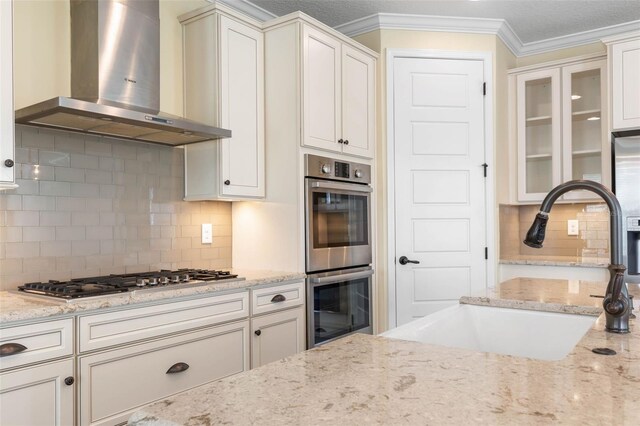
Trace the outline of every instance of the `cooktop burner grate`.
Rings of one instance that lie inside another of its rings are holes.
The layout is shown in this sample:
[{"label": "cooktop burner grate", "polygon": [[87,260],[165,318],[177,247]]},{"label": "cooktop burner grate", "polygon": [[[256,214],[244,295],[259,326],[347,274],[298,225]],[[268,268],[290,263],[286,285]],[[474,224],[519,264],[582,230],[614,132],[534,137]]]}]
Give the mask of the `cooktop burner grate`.
[{"label": "cooktop burner grate", "polygon": [[177,270],[164,270],[148,272],[72,279],[68,281],[62,281],[50,280],[46,282],[37,282],[27,283],[18,287],[19,290],[28,293],[43,295],[66,299],[74,299],[95,296],[122,293],[147,288],[156,288],[174,285],[235,279],[242,279],[228,271],[195,269],[179,269]]}]

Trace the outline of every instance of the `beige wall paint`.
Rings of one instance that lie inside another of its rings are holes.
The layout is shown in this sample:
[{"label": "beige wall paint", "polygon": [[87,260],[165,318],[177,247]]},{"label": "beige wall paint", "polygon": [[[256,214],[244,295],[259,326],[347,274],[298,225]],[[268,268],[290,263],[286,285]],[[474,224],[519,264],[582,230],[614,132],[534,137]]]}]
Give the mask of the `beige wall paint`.
[{"label": "beige wall paint", "polygon": [[582,55],[599,53],[606,54],[606,46],[600,42],[569,48],[561,49],[535,55],[525,56],[517,58],[517,62],[516,66],[519,67],[543,63],[551,61],[560,60]]},{"label": "beige wall paint", "polygon": [[[377,123],[378,141],[376,151],[377,179],[378,184],[377,195],[379,202],[377,206],[377,234],[378,242],[376,250],[377,264],[376,297],[376,313],[378,331],[382,331],[388,329],[388,286],[385,278],[387,274],[387,259],[389,255],[388,246],[394,242],[387,241],[388,223],[387,208],[388,204],[387,177],[387,142],[386,134],[387,130],[386,67],[386,59],[387,49],[433,49],[451,51],[472,51],[491,52],[493,59],[494,132],[496,153],[496,166],[503,164],[506,169],[507,163],[502,163],[504,154],[504,146],[508,145],[508,132],[506,115],[507,105],[507,89],[506,74],[508,68],[515,66],[515,58],[495,35],[398,30],[378,30],[354,37],[359,42],[381,54],[378,64],[377,100]],[[508,176],[508,171],[497,168],[497,176]],[[498,203],[494,207],[497,211]],[[496,234],[496,241],[500,240]],[[496,222],[496,232],[498,227]]]},{"label": "beige wall paint", "polygon": [[[58,96],[70,96],[70,21],[68,0],[15,0],[14,13],[14,42],[15,108],[17,109]],[[160,0],[160,41],[161,45],[160,60],[160,89],[161,111],[181,116],[183,112],[182,79],[182,30],[177,18],[180,14],[210,4],[204,0]]]}]

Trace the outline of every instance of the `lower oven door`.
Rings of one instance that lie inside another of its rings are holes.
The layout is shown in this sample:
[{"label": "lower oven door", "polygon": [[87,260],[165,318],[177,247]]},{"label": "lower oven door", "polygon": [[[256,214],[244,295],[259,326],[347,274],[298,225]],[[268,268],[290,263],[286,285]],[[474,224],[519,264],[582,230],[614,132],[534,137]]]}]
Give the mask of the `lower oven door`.
[{"label": "lower oven door", "polygon": [[367,185],[329,181],[317,179],[306,178],[306,272],[341,269],[371,264],[372,259],[370,219],[370,199],[372,188]]},{"label": "lower oven door", "polygon": [[355,332],[371,334],[373,332],[372,325],[372,301],[371,296],[373,271],[371,267],[363,267],[309,275],[307,279],[307,347],[311,348],[338,338]]}]

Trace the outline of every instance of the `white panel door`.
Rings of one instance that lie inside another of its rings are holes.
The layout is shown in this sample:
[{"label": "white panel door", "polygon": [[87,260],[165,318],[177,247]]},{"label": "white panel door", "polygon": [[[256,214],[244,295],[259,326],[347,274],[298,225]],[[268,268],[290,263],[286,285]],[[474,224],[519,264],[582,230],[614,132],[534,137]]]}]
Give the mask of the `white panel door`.
[{"label": "white panel door", "polygon": [[373,158],[375,150],[375,63],[374,59],[346,45],[342,45],[342,126],[343,152],[348,154],[357,155],[369,158]]},{"label": "white panel door", "polygon": [[276,361],[303,351],[306,349],[305,313],[304,305],[294,309],[290,309],[266,315],[255,317],[251,319],[252,340],[251,347],[251,368],[256,368],[271,362]]},{"label": "white panel door", "polygon": [[[485,182],[483,164],[485,160],[483,85],[483,61],[438,59],[399,58],[394,61],[394,88],[395,212],[396,300],[397,326],[456,303],[460,297],[486,287],[486,262],[485,257],[486,235]],[[402,255],[418,263],[401,265],[398,261]]]},{"label": "white panel door", "polygon": [[221,140],[221,194],[229,196],[265,197],[264,174],[264,87],[263,34],[259,31],[228,18],[220,16],[220,47],[221,127],[231,129],[233,137]]},{"label": "white panel door", "polygon": [[611,81],[612,125],[613,130],[623,130],[636,128],[640,126],[640,39],[635,39],[624,42],[615,44],[610,48],[611,57],[612,83]]},{"label": "white panel door", "polygon": [[341,43],[333,37],[304,24],[303,29],[303,135],[302,145],[324,149],[340,151],[342,146],[337,142],[341,137],[341,78],[340,74],[341,66]]}]

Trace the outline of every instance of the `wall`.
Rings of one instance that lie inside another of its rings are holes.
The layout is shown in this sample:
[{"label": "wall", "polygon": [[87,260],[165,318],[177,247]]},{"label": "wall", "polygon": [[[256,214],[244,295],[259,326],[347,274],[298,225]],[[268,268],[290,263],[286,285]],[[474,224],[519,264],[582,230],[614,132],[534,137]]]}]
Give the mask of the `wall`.
[{"label": "wall", "polygon": [[[15,108],[19,109],[57,96],[70,96],[70,31],[69,0],[14,0],[14,74]],[[170,114],[183,115],[182,30],[177,18],[181,14],[209,4],[204,0],[160,0],[160,103],[162,111]]]},{"label": "wall", "polygon": [[[609,211],[605,204],[601,203],[558,204],[554,206],[549,218],[544,246],[540,249],[535,249],[524,245],[522,241],[540,207],[534,205],[522,206],[500,206],[500,216],[501,258],[510,258],[518,256],[525,256],[532,259],[560,256],[567,256],[584,260],[591,260],[607,262],[609,257]],[[567,236],[567,222],[571,219],[577,219],[579,223],[579,236]]]},{"label": "wall", "polygon": [[[20,126],[16,127],[16,177],[19,189],[0,192],[0,290],[14,289],[17,285],[27,282],[145,271],[194,267],[219,269],[231,267],[231,204],[222,202],[183,202],[183,149]],[[213,244],[201,245],[200,230],[202,223],[213,223]]]},{"label": "wall", "polygon": [[[507,105],[506,72],[508,68],[515,66],[515,58],[496,36],[484,34],[466,34],[439,32],[399,30],[377,30],[354,37],[359,42],[381,54],[378,61],[377,104],[377,134],[378,140],[376,154],[377,176],[377,197],[379,201],[376,207],[378,225],[377,232],[378,243],[376,248],[377,256],[376,308],[379,332],[388,328],[388,287],[385,277],[394,271],[387,271],[388,248],[393,251],[393,242],[387,241],[387,213],[388,199],[386,186],[387,178],[387,156],[386,125],[387,121],[386,78],[386,59],[387,49],[434,49],[452,51],[479,51],[492,53],[493,59],[494,132],[495,172],[497,177],[508,176],[508,165],[502,158],[508,146],[506,109]],[[497,255],[493,262],[497,265]],[[498,240],[497,230],[494,239]],[[496,178],[497,182],[504,180]],[[497,187],[496,192],[502,187]],[[498,208],[497,203],[494,208]]]}]

